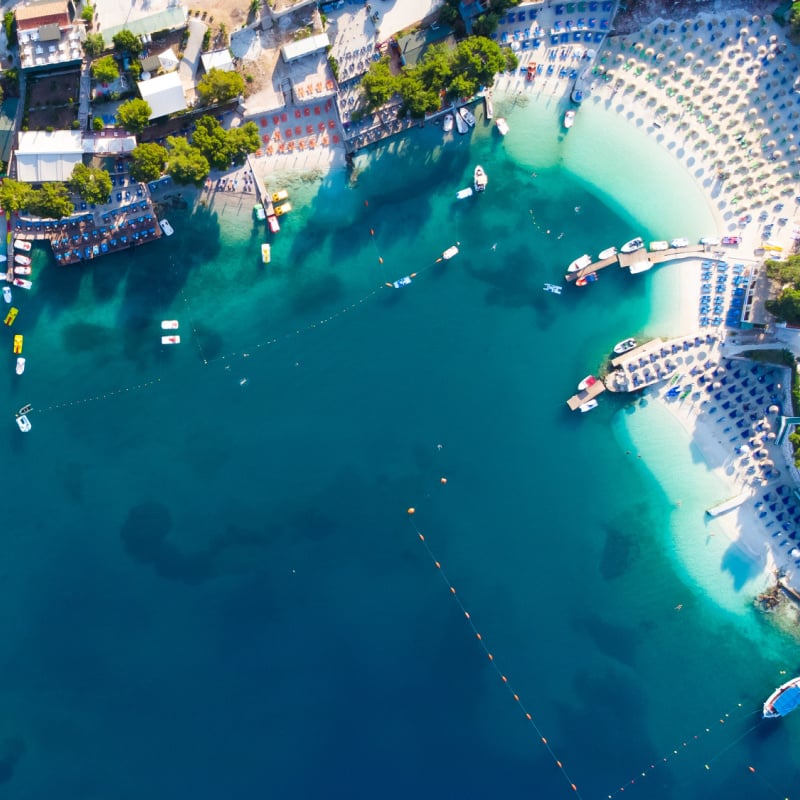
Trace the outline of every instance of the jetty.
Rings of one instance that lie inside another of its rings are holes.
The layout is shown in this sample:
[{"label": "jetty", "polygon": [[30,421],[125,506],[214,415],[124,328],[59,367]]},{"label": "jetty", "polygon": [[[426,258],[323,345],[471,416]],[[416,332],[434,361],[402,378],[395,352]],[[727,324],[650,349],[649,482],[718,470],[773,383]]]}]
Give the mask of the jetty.
[{"label": "jetty", "polygon": [[656,264],[684,258],[699,254],[708,252],[710,246],[702,245],[690,245],[683,247],[654,251],[643,248],[631,253],[620,253],[605,259],[596,261],[581,269],[565,275],[566,280],[570,282],[615,264],[622,268],[636,268],[630,271],[635,273],[646,271]]},{"label": "jetty", "polygon": [[745,492],[731,498],[707,509],[706,514],[710,517],[716,517],[721,515],[740,506],[751,497],[751,493]]},{"label": "jetty", "polygon": [[607,388],[599,377],[593,384],[586,389],[575,394],[567,400],[567,404],[571,411],[578,410],[580,406],[603,393]]}]

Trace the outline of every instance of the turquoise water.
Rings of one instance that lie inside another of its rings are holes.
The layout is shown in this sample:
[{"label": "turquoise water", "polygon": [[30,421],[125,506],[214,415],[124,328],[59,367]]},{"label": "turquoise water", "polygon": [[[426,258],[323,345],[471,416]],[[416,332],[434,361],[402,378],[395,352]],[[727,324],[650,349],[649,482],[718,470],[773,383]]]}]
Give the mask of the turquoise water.
[{"label": "turquoise water", "polygon": [[[796,643],[770,627],[724,579],[695,568],[696,553],[677,536],[676,496],[687,519],[705,502],[701,469],[676,430],[636,460],[648,424],[666,431],[670,422],[606,396],[593,415],[570,415],[563,402],[617,341],[650,325],[655,281],[608,273],[587,291],[541,292],[575,256],[636,235],[666,237],[652,216],[623,214],[635,186],[611,181],[600,192],[589,155],[607,144],[576,127],[561,139],[555,110],[507,102],[511,133],[503,143],[488,129],[441,147],[441,132],[433,126],[360,159],[353,187],[336,173],[317,182],[286,178],[296,211],[285,219],[266,270],[258,257],[263,234],[247,214],[170,212],[176,236],[83,270],[59,270],[38,253],[34,291],[18,300],[28,366],[20,381],[11,354],[1,380],[11,409],[33,402],[31,434],[7,427],[0,779],[9,798],[252,797],[256,791],[283,797],[562,797],[574,794],[491,665],[505,674],[583,797],[606,797],[636,778],[625,794],[650,798],[782,797],[799,781],[796,719],[754,727],[762,698],[796,665]],[[496,660],[490,664],[407,517],[407,507]],[[454,191],[470,183],[474,163],[483,163],[491,180],[485,196],[458,203]],[[701,201],[690,181],[682,186],[686,236],[699,234]],[[182,345],[161,348],[159,319],[180,318]],[[644,140],[629,155],[656,164],[656,146]],[[413,271],[418,277],[401,291],[383,285]],[[455,240],[462,252],[446,265],[435,260]]]}]

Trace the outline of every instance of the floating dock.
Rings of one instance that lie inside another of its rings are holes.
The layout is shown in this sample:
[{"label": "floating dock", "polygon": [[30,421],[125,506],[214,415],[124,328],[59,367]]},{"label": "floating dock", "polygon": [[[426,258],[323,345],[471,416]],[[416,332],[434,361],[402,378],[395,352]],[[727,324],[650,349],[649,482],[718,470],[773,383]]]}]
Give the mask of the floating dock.
[{"label": "floating dock", "polygon": [[751,493],[742,493],[708,509],[707,508],[706,514],[713,518],[721,515],[740,506],[751,497]]},{"label": "floating dock", "polygon": [[567,404],[571,411],[578,410],[579,407],[590,400],[595,398],[604,392],[607,388],[599,377],[592,385],[585,390],[579,392],[568,399]]},{"label": "floating dock", "polygon": [[637,272],[645,271],[654,265],[695,255],[708,252],[708,246],[700,245],[691,245],[689,246],[657,251],[649,251],[643,248],[631,253],[619,253],[609,258],[593,262],[585,268],[565,275],[566,280],[570,282],[615,264],[622,268],[628,268],[632,265],[641,265],[646,261],[650,266],[638,266]]}]

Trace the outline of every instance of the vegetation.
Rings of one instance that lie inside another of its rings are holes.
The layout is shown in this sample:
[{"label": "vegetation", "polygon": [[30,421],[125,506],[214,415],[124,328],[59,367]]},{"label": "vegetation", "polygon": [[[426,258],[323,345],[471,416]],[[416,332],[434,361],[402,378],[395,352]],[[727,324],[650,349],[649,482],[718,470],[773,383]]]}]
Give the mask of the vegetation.
[{"label": "vegetation", "polygon": [[197,123],[196,129],[192,137],[192,146],[199,150],[213,168],[220,169],[225,169],[232,163],[239,164],[243,163],[248,153],[256,152],[260,145],[260,140],[258,128],[255,123],[249,122],[237,128],[233,128],[226,131],[213,116],[203,116]]},{"label": "vegetation", "polygon": [[793,37],[797,37],[800,36],[800,0],[796,0],[790,7],[788,19],[790,28],[790,32]]},{"label": "vegetation", "polygon": [[27,207],[29,211],[39,217],[57,219],[73,214],[74,206],[70,199],[67,188],[63,183],[46,183],[38,190],[32,191]]},{"label": "vegetation", "polygon": [[766,310],[782,321],[792,324],[800,324],[800,255],[794,255],[789,257],[784,261],[777,261],[769,260],[765,262],[767,275],[772,280],[782,283],[782,288],[777,298],[766,302]]},{"label": "vegetation", "polygon": [[149,104],[145,101],[137,97],[122,104],[118,107],[116,119],[118,125],[133,133],[138,134],[149,124],[150,117],[152,110]]},{"label": "vegetation", "polygon": [[17,45],[17,33],[14,13],[11,11],[7,11],[3,17],[3,21],[7,42],[9,47]]},{"label": "vegetation", "polygon": [[110,83],[119,78],[120,73],[113,55],[108,55],[94,61],[91,68],[92,75],[96,81]]},{"label": "vegetation", "polygon": [[92,129],[97,132],[102,131],[105,127],[103,119],[99,117],[94,117],[92,121]]},{"label": "vegetation", "polygon": [[115,50],[127,53],[134,57],[139,56],[143,49],[143,44],[140,38],[129,30],[123,29],[113,36],[112,40],[114,44]]},{"label": "vegetation", "polygon": [[199,149],[191,145],[182,137],[169,136],[167,140],[168,157],[167,164],[167,170],[169,174],[177,183],[201,185],[210,172],[209,162]]},{"label": "vegetation", "polygon": [[7,212],[17,212],[27,207],[33,192],[32,187],[28,184],[5,178],[0,186],[0,206]]},{"label": "vegetation", "polygon": [[438,110],[442,103],[442,93],[448,100],[470,97],[476,94],[481,86],[491,84],[498,72],[515,69],[518,63],[516,56],[512,53],[503,51],[497,44],[488,38],[477,36],[460,41],[453,49],[443,44],[430,46],[415,67],[404,69],[400,76],[391,75],[387,59],[374,63],[361,81],[369,108],[373,109],[382,106],[394,93],[399,93],[403,101],[403,112],[414,118],[422,118],[427,113]]},{"label": "vegetation", "polygon": [[130,173],[134,180],[148,182],[156,180],[163,174],[168,158],[168,152],[163,146],[153,143],[141,143],[131,153]]},{"label": "vegetation", "polygon": [[237,73],[216,69],[212,69],[200,79],[197,85],[197,93],[201,105],[208,105],[215,102],[220,103],[234,98],[242,94],[244,90],[244,79]]},{"label": "vegetation", "polygon": [[79,196],[86,202],[92,204],[100,204],[108,201],[111,194],[112,184],[110,176],[106,170],[81,164],[76,164],[68,184],[70,190]]},{"label": "vegetation", "polygon": [[81,13],[81,19],[85,21],[87,25],[91,26],[93,22],[94,18],[95,10],[93,6],[86,4],[83,9]]},{"label": "vegetation", "polygon": [[83,44],[84,51],[88,58],[95,58],[101,55],[105,49],[105,44],[102,34],[96,33],[87,34],[86,39]]},{"label": "vegetation", "polygon": [[[482,36],[488,36],[496,30],[499,20],[506,10],[519,4],[522,0],[488,0],[484,4],[485,10],[473,20],[472,29],[474,34]],[[466,32],[465,25],[459,10],[460,0],[446,0],[440,11],[438,21],[452,27],[457,37],[463,37]]]}]

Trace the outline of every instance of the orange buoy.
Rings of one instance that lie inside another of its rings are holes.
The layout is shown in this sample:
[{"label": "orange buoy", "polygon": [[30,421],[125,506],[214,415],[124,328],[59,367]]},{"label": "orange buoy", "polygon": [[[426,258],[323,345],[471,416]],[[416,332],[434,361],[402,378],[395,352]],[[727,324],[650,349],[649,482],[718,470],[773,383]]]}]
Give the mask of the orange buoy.
[{"label": "orange buoy", "polygon": [[490,653],[487,654],[490,661],[493,661],[493,655]]},{"label": "orange buoy", "polygon": [[480,633],[478,632],[476,632],[476,638],[480,641],[482,641],[482,637]]},{"label": "orange buoy", "polygon": [[750,766],[748,768],[751,773],[755,773],[756,771],[754,767]]},{"label": "orange buoy", "polygon": [[442,485],[446,485],[447,483],[447,479],[446,477],[442,477],[440,480],[440,482]]},{"label": "orange buoy", "polygon": [[415,509],[414,507],[410,507],[407,511],[408,515],[412,515],[415,514]]},{"label": "orange buoy", "polygon": [[456,593],[456,591],[454,587],[452,586],[450,586],[450,590],[453,595],[457,594]]},{"label": "orange buoy", "polygon": [[436,561],[434,562],[437,569],[441,569],[441,567],[440,562]]},{"label": "orange buoy", "polygon": [[465,614],[465,618],[469,620],[470,619],[470,615],[469,613],[465,611],[464,614]]},{"label": "orange buoy", "polygon": [[520,699],[518,695],[517,694],[513,694],[513,697],[516,702],[519,702]]},{"label": "orange buoy", "polygon": [[502,675],[501,678],[504,683],[508,683],[508,680],[506,676]]},{"label": "orange buoy", "polygon": [[561,763],[558,759],[556,762],[557,766],[561,769],[563,769],[562,761]]}]

